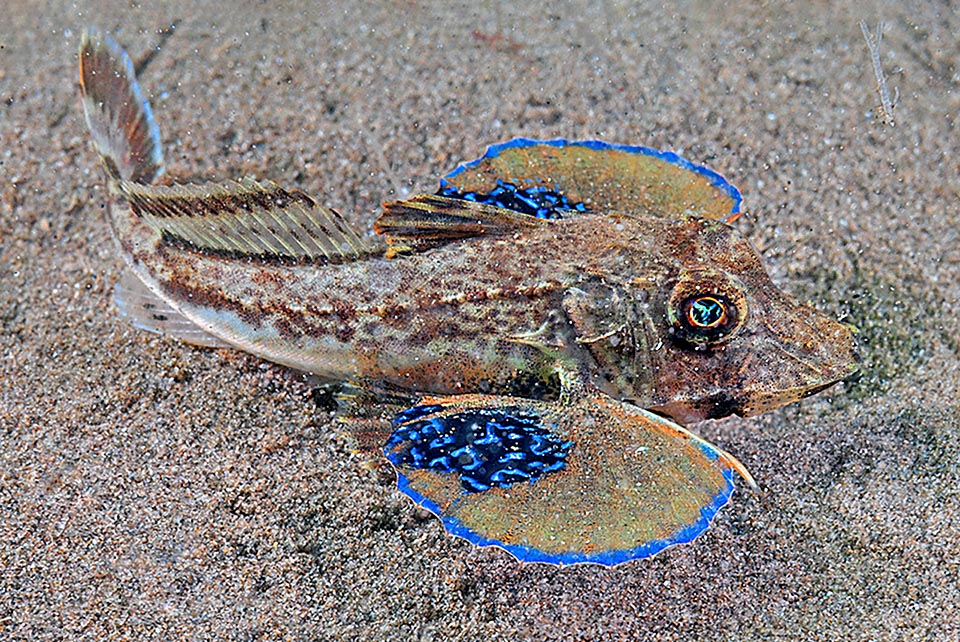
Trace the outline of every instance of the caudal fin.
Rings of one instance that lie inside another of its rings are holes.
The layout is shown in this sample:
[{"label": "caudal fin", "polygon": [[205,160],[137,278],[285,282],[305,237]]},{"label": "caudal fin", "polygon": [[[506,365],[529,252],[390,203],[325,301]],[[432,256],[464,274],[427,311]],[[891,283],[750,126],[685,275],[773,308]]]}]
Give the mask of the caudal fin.
[{"label": "caudal fin", "polygon": [[154,120],[151,109],[137,82],[133,65],[128,55],[109,35],[89,28],[83,35],[79,53],[79,72],[85,118],[96,148],[109,175],[114,178],[148,184],[156,179],[164,170],[159,129]]}]

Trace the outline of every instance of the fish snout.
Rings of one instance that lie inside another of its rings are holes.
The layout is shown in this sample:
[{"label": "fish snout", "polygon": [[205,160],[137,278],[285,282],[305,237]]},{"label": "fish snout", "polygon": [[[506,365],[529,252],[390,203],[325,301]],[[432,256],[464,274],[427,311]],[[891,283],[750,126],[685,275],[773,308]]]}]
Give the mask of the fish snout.
[{"label": "fish snout", "polygon": [[803,308],[806,318],[796,324],[792,333],[772,331],[765,339],[766,349],[758,351],[759,358],[755,360],[756,374],[754,384],[733,395],[735,401],[727,403],[727,409],[740,416],[753,416],[816,394],[856,374],[860,369],[862,363],[857,339],[858,331],[853,325],[836,321],[811,308]]},{"label": "fish snout", "polygon": [[810,308],[801,307],[793,318],[799,322],[791,333],[785,325],[779,328],[767,327],[740,337],[740,341],[727,346],[717,354],[709,384],[703,378],[700,388],[682,393],[654,405],[651,409],[682,423],[733,416],[754,416],[816,394],[857,373],[861,363],[856,341],[857,331],[853,326],[835,321]]}]

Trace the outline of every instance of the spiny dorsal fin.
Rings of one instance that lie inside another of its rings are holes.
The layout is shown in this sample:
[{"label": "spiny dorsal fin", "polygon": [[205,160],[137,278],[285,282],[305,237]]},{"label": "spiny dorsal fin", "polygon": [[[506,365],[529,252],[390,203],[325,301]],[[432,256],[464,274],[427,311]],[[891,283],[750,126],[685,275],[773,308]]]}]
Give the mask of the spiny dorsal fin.
[{"label": "spiny dorsal fin", "polygon": [[388,257],[405,252],[420,251],[455,240],[486,235],[499,235],[510,234],[524,228],[531,228],[552,224],[549,220],[541,219],[495,206],[465,200],[434,195],[422,194],[408,200],[383,203],[384,211],[374,224],[374,231],[379,234],[385,234],[390,246]]},{"label": "spiny dorsal fin", "polygon": [[85,118],[93,140],[107,172],[111,177],[141,183],[150,183],[164,171],[159,130],[153,118],[150,106],[136,80],[133,65],[128,55],[109,35],[90,29],[83,33],[79,54],[79,74]]},{"label": "spiny dorsal fin", "polygon": [[141,217],[164,234],[165,240],[185,244],[194,249],[210,253],[257,259],[291,259],[297,261],[320,260],[339,264],[383,252],[360,237],[336,211],[318,204],[312,197],[300,191],[287,190],[272,182],[244,178],[235,182],[157,186],[147,186],[125,181],[118,184],[116,190],[120,197],[126,199],[134,215]]}]

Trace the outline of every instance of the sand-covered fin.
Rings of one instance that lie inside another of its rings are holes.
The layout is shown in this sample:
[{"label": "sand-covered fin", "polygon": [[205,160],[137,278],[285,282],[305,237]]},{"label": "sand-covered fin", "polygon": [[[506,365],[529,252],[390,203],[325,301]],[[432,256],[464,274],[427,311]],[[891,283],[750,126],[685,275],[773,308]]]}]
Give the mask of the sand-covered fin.
[{"label": "sand-covered fin", "polygon": [[91,29],[83,34],[79,54],[79,71],[82,100],[86,121],[95,145],[107,172],[111,177],[141,183],[150,183],[164,171],[160,135],[149,104],[136,81],[133,65],[128,55],[110,36]]},{"label": "sand-covered fin", "polygon": [[506,197],[513,202],[518,195],[521,201],[538,200],[548,195],[546,202],[535,203],[535,208],[551,218],[555,214],[566,217],[562,209],[554,210],[549,201],[565,200],[565,206],[595,212],[615,212],[670,218],[691,215],[731,222],[739,215],[742,199],[740,192],[719,173],[689,161],[674,152],[634,145],[620,145],[597,140],[569,141],[564,139],[544,140],[518,138],[489,147],[481,158],[461,165],[441,179],[440,192],[484,200],[508,187],[513,194],[501,194],[496,200]]},{"label": "sand-covered fin", "polygon": [[539,401],[505,396],[469,395],[424,398],[392,419],[394,430],[383,445],[384,454],[398,472],[398,488],[418,504],[440,517],[447,531],[480,546],[498,546],[521,560],[561,565],[588,563],[610,566],[656,554],[673,545],[690,542],[704,532],[734,492],[734,472],[739,472],[752,487],[756,483],[738,460],[671,421],[605,395],[578,380],[560,401]]},{"label": "sand-covered fin", "polygon": [[202,252],[256,260],[286,259],[309,262],[343,263],[367,257],[382,251],[363,239],[335,210],[322,206],[304,192],[285,189],[274,183],[244,178],[239,181],[163,186],[148,186],[124,181],[116,187],[117,194],[127,202],[133,215],[142,219],[162,233],[165,242],[184,245]]}]

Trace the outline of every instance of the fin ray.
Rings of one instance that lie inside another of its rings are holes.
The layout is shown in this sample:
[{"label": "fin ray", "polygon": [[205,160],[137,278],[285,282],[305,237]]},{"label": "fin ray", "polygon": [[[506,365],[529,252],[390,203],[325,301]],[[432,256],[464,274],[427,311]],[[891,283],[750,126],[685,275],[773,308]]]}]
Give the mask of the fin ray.
[{"label": "fin ray", "polygon": [[517,139],[490,146],[481,158],[460,165],[441,179],[440,190],[445,193],[492,194],[502,183],[529,189],[546,189],[567,197],[570,202],[581,203],[590,211],[633,213],[669,218],[689,214],[731,222],[739,216],[742,199],[740,192],[721,175],[671,152],[639,146],[618,145],[594,140],[578,141]]},{"label": "fin ray", "polygon": [[387,236],[388,242],[395,251],[418,251],[456,240],[486,235],[506,235],[521,229],[549,225],[549,221],[492,205],[437,195],[422,194],[407,200],[384,203],[384,211],[374,224],[374,232]]},{"label": "fin ray", "polygon": [[164,170],[159,129],[153,117],[149,103],[144,96],[136,79],[133,64],[126,52],[108,35],[89,28],[82,36],[79,54],[79,71],[82,100],[86,121],[96,148],[110,177],[146,184],[155,180]]},{"label": "fin ray", "polygon": [[737,460],[677,424],[624,402],[617,401],[583,384],[568,389],[566,398],[555,402],[485,395],[425,398],[393,419],[394,430],[383,449],[398,472],[398,488],[416,502],[440,517],[447,531],[480,546],[498,546],[521,560],[561,565],[591,563],[609,566],[654,555],[670,546],[690,542],[706,530],[733,493],[734,472],[740,472],[751,486],[755,483]]},{"label": "fin ray", "polygon": [[181,242],[197,250],[249,258],[282,259],[344,263],[382,253],[382,248],[364,239],[346,223],[337,211],[323,206],[303,192],[285,189],[270,181],[259,181],[247,177],[235,182],[149,186],[123,181],[116,188],[118,195],[126,200],[135,215],[143,218],[170,241]]},{"label": "fin ray", "polygon": [[114,297],[120,316],[133,326],[139,329],[173,338],[194,345],[211,348],[230,348],[235,347],[202,329],[150,289],[131,270],[125,270],[115,286]]}]

